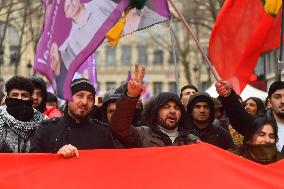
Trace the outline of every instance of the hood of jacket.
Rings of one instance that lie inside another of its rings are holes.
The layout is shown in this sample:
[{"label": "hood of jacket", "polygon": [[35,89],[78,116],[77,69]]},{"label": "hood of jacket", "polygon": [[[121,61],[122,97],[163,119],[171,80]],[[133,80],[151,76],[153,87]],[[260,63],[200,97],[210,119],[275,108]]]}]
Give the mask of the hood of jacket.
[{"label": "hood of jacket", "polygon": [[183,130],[187,130],[189,129],[188,122],[188,117],[186,114],[184,107],[181,102],[178,95],[170,92],[161,92],[155,99],[151,107],[152,109],[149,111],[151,112],[150,116],[148,120],[149,120],[150,127],[154,128],[158,117],[158,113],[159,109],[167,103],[167,102],[172,101],[176,103],[180,107],[181,113],[181,118],[178,127],[179,131]]},{"label": "hood of jacket", "polygon": [[198,92],[196,93],[195,93],[191,96],[187,105],[187,111],[191,121],[192,121],[193,118],[192,117],[190,114],[191,111],[192,113],[193,107],[194,107],[196,103],[201,102],[206,102],[208,104],[210,112],[209,121],[209,123],[211,126],[215,118],[215,114],[214,103],[212,98],[208,93],[204,92]]},{"label": "hood of jacket", "polygon": [[103,100],[101,108],[101,113],[102,113],[101,115],[102,121],[108,123],[107,116],[107,108],[110,103],[117,102],[117,101],[121,96],[121,94],[117,93],[119,94],[109,94],[104,97]]}]

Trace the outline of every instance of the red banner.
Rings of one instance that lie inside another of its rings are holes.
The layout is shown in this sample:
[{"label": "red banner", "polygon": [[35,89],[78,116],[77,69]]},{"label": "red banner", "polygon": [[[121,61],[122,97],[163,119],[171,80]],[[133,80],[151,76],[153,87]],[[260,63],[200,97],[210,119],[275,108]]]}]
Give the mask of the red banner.
[{"label": "red banner", "polygon": [[0,160],[1,171],[0,174],[0,188],[3,189],[73,189],[116,188],[155,189],[159,188],[166,189],[214,188],[223,189],[255,189],[284,189],[284,161],[269,165],[260,165],[237,156],[216,147],[203,143],[188,146],[152,148],[112,150],[100,150],[80,151],[80,158],[65,159],[57,155],[51,154],[0,154]]}]

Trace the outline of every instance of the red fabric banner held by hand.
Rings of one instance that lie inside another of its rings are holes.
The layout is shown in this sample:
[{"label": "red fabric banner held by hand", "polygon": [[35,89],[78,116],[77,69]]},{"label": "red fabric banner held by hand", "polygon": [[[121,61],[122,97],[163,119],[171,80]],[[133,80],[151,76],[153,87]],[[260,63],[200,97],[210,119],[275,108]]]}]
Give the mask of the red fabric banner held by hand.
[{"label": "red fabric banner held by hand", "polygon": [[208,144],[204,143],[200,143],[187,146],[173,147],[150,148],[111,150],[100,150],[80,151],[80,159],[74,158],[67,159],[55,154],[0,154],[0,188],[7,189],[63,189],[61,188],[75,189],[79,188],[86,189],[102,188],[106,189],[121,188],[149,189],[156,188],[171,189],[175,188],[180,189],[198,188],[239,189],[265,189],[269,188],[278,189],[283,189],[284,183],[284,161],[269,165],[260,165]]},{"label": "red fabric banner held by hand", "polygon": [[264,6],[261,0],[226,0],[217,18],[211,34],[209,48],[209,54],[211,61],[214,65],[220,76],[224,80],[228,80],[237,93],[240,94],[248,82],[252,74],[261,53],[279,47],[280,39],[280,32],[281,12],[278,13],[277,17],[272,17],[264,11]]}]

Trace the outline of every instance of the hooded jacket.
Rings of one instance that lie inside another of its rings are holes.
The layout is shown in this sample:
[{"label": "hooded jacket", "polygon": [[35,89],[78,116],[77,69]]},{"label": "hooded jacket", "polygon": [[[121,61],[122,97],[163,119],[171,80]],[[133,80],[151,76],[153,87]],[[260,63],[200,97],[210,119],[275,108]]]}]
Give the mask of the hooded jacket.
[{"label": "hooded jacket", "polygon": [[47,96],[47,92],[46,85],[43,79],[38,77],[32,77],[30,78],[29,78],[32,82],[33,83],[35,88],[39,87],[41,89],[42,93],[42,101],[38,108],[36,109],[42,113],[45,111],[46,107]]},{"label": "hooded jacket", "polygon": [[102,105],[100,108],[101,110],[101,117],[103,122],[108,123],[107,116],[107,108],[109,104],[117,101],[121,96],[121,94],[109,94],[111,95],[106,95],[103,100]]},{"label": "hooded jacket", "polygon": [[[233,147],[234,145],[231,137],[229,132],[223,128],[220,127],[212,124],[215,118],[215,114],[214,103],[212,97],[208,94],[204,92],[198,92],[193,94],[189,100],[187,107],[187,111],[190,119],[189,123],[192,125],[192,133],[201,139],[201,141],[211,144],[223,149],[229,149]],[[192,112],[195,105],[195,104],[199,102],[205,102],[208,104],[209,108],[209,121],[208,125],[209,126],[204,129],[200,129],[194,124],[194,120],[192,116]]]},{"label": "hooded jacket", "polygon": [[[186,116],[185,111],[177,95],[169,92],[165,92],[159,94],[153,103],[151,114],[149,118],[149,125],[142,126],[138,127],[131,125],[131,121],[135,113],[136,103],[138,102],[138,98],[131,98],[124,95],[117,103],[117,107],[115,112],[112,117],[110,125],[112,130],[114,134],[124,146],[128,148],[141,147],[161,146],[182,145],[195,143],[199,138],[191,134],[189,129],[186,123]],[[177,103],[181,110],[181,118],[180,122],[178,126],[178,136],[173,143],[170,138],[160,130],[160,128],[156,121],[158,114],[159,109],[169,101],[173,101]]]}]

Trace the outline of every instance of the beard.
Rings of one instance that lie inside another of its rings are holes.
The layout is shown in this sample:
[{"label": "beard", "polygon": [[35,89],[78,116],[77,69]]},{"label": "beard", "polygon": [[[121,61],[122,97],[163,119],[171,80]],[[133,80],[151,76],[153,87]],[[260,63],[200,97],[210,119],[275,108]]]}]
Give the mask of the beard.
[{"label": "beard", "polygon": [[77,111],[76,112],[70,109],[69,108],[69,112],[72,116],[73,117],[79,120],[82,120],[88,118],[88,116],[89,116],[91,112],[83,113],[81,113]]},{"label": "beard", "polygon": [[196,120],[196,119],[193,121],[199,124],[204,124],[208,123],[208,120]]},{"label": "beard", "polygon": [[164,128],[169,130],[173,130],[177,128],[179,123],[180,122],[176,121],[175,124],[168,124],[166,120],[158,120],[158,124]]},{"label": "beard", "polygon": [[84,120],[88,119],[88,118],[91,113],[93,109],[92,109],[88,111],[80,111],[80,109],[74,109],[69,106],[68,106],[67,110],[69,115],[74,118],[78,120]]},{"label": "beard", "polygon": [[279,112],[276,114],[279,118],[284,119],[284,112]]}]

